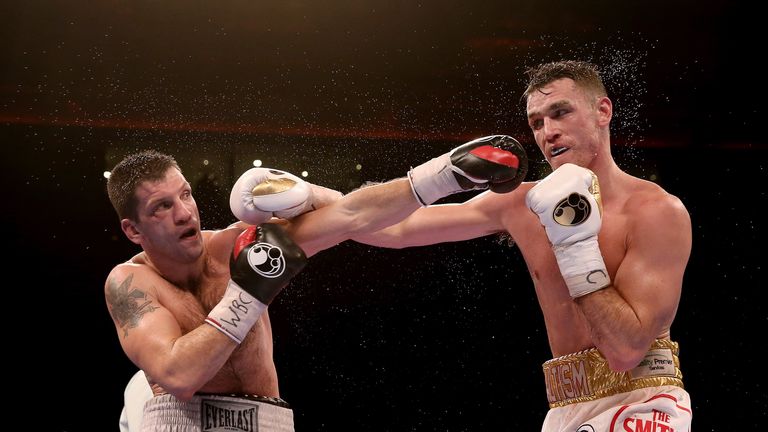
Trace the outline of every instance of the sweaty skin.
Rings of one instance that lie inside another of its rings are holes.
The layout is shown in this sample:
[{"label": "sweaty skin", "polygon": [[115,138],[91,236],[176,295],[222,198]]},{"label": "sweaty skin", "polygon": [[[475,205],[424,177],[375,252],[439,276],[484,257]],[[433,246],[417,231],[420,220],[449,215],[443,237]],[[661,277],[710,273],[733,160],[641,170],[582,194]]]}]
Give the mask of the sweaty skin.
[{"label": "sweaty skin", "polygon": [[[123,348],[130,359],[145,372],[155,395],[170,393],[182,400],[188,400],[196,393],[238,393],[274,397],[280,396],[273,357],[272,334],[268,313],[264,313],[239,345],[212,326],[204,323],[205,316],[221,299],[230,278],[229,259],[235,239],[247,226],[241,222],[219,231],[201,231],[199,213],[188,182],[176,168],[169,168],[161,180],[143,182],[136,191],[138,217],[136,221],[123,218],[121,226],[128,239],[142,247],[144,252],[113,268],[105,284],[105,297]],[[353,192],[333,203],[283,224],[285,229],[308,257],[362,232],[375,231],[399,221],[419,207],[406,178]]]},{"label": "sweaty skin", "polygon": [[[190,192],[188,183],[178,171],[173,170],[166,177],[166,181],[151,183],[146,181],[137,193],[145,217],[161,221],[159,225],[142,224],[144,238],[148,239],[145,246],[162,258],[159,264],[164,269],[185,269],[177,273],[161,271],[145,252],[141,252],[128,261],[115,267],[109,276],[105,287],[108,305],[115,321],[120,339],[133,361],[142,365],[155,395],[168,392],[153,380],[153,374],[176,374],[178,380],[184,379],[180,371],[167,370],[165,364],[183,355],[192,357],[213,354],[195,352],[193,339],[179,343],[179,336],[192,334],[198,338],[219,337],[210,331],[219,332],[211,326],[200,326],[207,314],[223,295],[229,280],[229,255],[235,239],[246,226],[241,224],[219,231],[201,231],[198,211]],[[272,359],[271,328],[268,314],[263,314],[241,345],[223,344],[229,348],[217,353],[212,362],[223,363],[220,369],[207,380],[200,382],[199,392],[235,392],[275,397],[279,395],[275,369]],[[154,349],[144,350],[137,348],[137,344],[148,345]]]}]

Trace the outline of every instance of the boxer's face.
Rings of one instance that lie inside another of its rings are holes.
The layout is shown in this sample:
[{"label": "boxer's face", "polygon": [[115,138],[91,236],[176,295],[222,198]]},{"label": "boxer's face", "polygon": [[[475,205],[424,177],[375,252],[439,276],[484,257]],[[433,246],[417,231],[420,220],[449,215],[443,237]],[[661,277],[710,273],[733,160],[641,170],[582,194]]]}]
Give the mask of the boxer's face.
[{"label": "boxer's face", "polygon": [[531,94],[527,101],[527,110],[528,122],[533,132],[536,143],[554,170],[565,163],[573,163],[587,168],[598,153],[600,140],[600,122],[597,99],[587,95],[570,78],[563,78],[552,82]]},{"label": "boxer's face", "polygon": [[191,192],[191,187],[182,174],[176,168],[170,168],[162,180],[154,182],[148,181],[143,182],[136,190],[138,221],[133,223],[138,235],[138,242],[151,256],[159,254],[183,262],[192,262],[202,254],[203,246],[198,209]]}]

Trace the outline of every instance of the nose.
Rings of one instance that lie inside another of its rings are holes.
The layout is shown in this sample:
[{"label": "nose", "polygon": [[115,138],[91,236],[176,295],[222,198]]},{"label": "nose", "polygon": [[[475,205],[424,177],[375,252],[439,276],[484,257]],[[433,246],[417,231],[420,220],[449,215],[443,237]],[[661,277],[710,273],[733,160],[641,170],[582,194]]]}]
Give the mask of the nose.
[{"label": "nose", "polygon": [[543,130],[546,141],[551,142],[555,141],[560,135],[559,129],[553,120],[547,117],[543,118]]},{"label": "nose", "polygon": [[181,200],[177,200],[174,206],[174,220],[177,225],[182,225],[186,224],[193,215],[193,210],[191,206]]}]

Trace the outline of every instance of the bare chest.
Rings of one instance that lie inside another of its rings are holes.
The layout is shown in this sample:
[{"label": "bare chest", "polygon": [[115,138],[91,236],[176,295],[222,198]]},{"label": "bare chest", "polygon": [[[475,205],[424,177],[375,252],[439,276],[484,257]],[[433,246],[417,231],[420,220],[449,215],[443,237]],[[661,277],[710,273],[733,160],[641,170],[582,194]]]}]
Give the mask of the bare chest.
[{"label": "bare chest", "polygon": [[[548,238],[536,215],[531,212],[516,219],[510,231],[523,255],[535,288],[539,304],[543,313],[552,350],[555,355],[562,355],[594,346],[585,321],[572,300],[562,277]],[[599,245],[610,276],[612,280],[626,254],[628,230],[626,218],[620,213],[604,212],[601,230],[598,236]]]},{"label": "bare chest", "polygon": [[[212,393],[243,393],[277,397],[277,380],[272,357],[272,334],[268,316],[266,312],[251,329],[245,339],[235,350],[222,368],[200,391]],[[175,318],[185,335],[204,325],[208,314],[221,299],[229,281],[228,274],[217,277],[205,277],[194,292],[175,289],[164,292],[160,297],[161,302]]]},{"label": "bare chest", "polygon": [[205,277],[194,290],[187,291],[178,289],[170,290],[161,296],[161,301],[166,308],[172,313],[182,330],[183,334],[186,334],[203,324],[208,312],[216,305],[223,295],[227,282],[226,278],[211,278]]}]

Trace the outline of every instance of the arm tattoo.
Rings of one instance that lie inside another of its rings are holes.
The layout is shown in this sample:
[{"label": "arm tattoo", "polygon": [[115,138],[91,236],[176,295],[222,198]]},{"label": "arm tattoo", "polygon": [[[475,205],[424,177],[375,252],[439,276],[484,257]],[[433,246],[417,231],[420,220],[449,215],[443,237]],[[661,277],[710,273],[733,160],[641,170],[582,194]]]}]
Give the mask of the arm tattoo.
[{"label": "arm tattoo", "polygon": [[124,337],[128,336],[128,330],[137,327],[139,322],[144,314],[155,310],[158,308],[151,305],[152,300],[147,297],[146,293],[137,288],[131,288],[133,274],[130,274],[123,282],[119,284],[114,279],[110,279],[107,284],[106,299],[108,303],[111,316],[124,331]]}]

